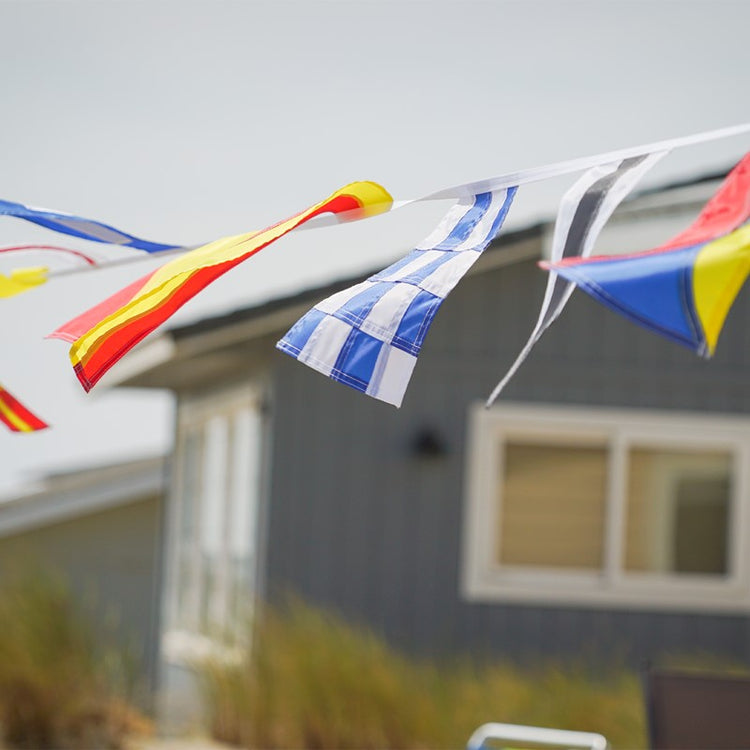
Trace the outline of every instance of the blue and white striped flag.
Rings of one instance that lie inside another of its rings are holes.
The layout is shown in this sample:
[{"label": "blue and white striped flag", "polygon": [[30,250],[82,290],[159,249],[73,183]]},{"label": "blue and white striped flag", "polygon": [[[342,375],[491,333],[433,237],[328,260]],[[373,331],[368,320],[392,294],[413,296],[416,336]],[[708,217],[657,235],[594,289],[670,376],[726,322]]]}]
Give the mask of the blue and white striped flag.
[{"label": "blue and white striped flag", "polygon": [[277,344],[277,348],[332,379],[380,400],[400,406],[427,332],[441,303],[500,230],[518,188],[510,187],[461,199],[453,206],[433,232],[408,255],[367,280],[328,297],[303,316]]}]

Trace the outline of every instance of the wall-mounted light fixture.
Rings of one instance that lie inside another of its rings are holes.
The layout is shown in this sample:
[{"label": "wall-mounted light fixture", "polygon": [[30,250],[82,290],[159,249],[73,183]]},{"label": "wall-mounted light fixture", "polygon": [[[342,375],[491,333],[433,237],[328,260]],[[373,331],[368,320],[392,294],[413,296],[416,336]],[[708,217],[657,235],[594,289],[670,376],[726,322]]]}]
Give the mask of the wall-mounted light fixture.
[{"label": "wall-mounted light fixture", "polygon": [[443,457],[448,454],[448,449],[446,441],[437,429],[433,426],[427,426],[419,429],[414,436],[411,442],[411,453],[413,457],[423,459],[431,459]]}]

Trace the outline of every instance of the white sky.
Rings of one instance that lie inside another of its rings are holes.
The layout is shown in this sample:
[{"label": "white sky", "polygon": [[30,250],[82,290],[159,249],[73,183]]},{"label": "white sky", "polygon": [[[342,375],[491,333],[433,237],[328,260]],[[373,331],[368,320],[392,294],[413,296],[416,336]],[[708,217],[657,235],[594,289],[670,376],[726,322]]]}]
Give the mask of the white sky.
[{"label": "white sky", "polygon": [[[150,240],[191,244],[262,227],[327,196],[333,189],[359,178],[382,182],[396,198],[410,198],[453,184],[541,164],[749,121],[747,31],[750,26],[750,3],[725,1],[495,2],[275,2],[63,0],[0,0],[0,166],[0,197],[93,217]],[[123,270],[83,274],[13,299],[0,300],[2,359],[0,381],[55,428],[32,436],[0,432],[0,494],[42,472],[154,453],[170,446],[172,401],[165,394],[99,390],[86,396],[73,376],[63,342],[41,340],[48,331],[154,267],[140,264]],[[421,205],[368,222],[300,233],[277,244],[222,279],[180,311],[178,323],[390,262],[429,232],[445,205]],[[750,135],[674,153],[654,173],[651,183],[728,165],[750,147]],[[513,226],[552,212],[569,180],[555,180],[520,193],[507,225]],[[84,246],[7,217],[0,222],[0,245],[38,240],[78,247]]]}]

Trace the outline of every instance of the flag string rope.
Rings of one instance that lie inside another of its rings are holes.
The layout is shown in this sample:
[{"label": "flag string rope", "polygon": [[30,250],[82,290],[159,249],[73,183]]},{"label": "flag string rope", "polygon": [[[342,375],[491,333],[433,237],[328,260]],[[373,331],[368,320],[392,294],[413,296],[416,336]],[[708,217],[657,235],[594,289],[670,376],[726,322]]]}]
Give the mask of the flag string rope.
[{"label": "flag string rope", "polygon": [[[518,185],[585,169],[583,199],[571,219],[570,234],[561,257],[584,252],[584,246],[591,248],[602,224],[659,154],[677,147],[750,131],[749,123],[656,143],[553,164],[442,190],[416,200],[458,199],[437,228],[408,256],[369,280],[366,289],[353,288],[309,316],[280,345],[283,350],[326,375],[399,406],[424,337],[442,301],[499,231]],[[48,334],[71,343],[70,359],[81,385],[88,391],[125,354],[216,278],[295,229],[324,216],[335,221],[358,220],[393,210],[394,200],[385,188],[369,181],[348,184],[321,202],[263,230],[221,239],[174,258]],[[68,234],[126,246],[152,254],[174,250],[175,246],[153,243],[104,224],[41,209],[36,213],[18,204],[5,204],[20,217]],[[545,328],[561,311],[572,289],[568,287],[556,298],[550,319],[542,322]],[[22,288],[40,283],[30,269],[24,277],[9,280]],[[597,174],[593,185],[587,183],[593,172]]]},{"label": "flag string rope", "polygon": [[[103,223],[69,214],[0,200],[0,214],[23,219],[53,231],[89,241],[141,251],[139,255],[100,261],[79,250],[40,244],[0,248],[0,254],[32,250],[56,252],[86,263],[84,267],[50,270],[45,266],[15,269],[7,277],[0,274],[0,296],[12,296],[44,283],[50,278],[68,276],[88,270],[126,265],[153,255],[180,255],[52,332],[51,336],[71,342],[70,357],[82,386],[88,391],[122,356],[213,280],[289,232],[366,218],[417,202],[450,199],[457,201],[429,236],[405,257],[364,282],[325,299],[299,321],[276,346],[283,351],[330,378],[399,407],[423,341],[440,304],[499,231],[520,185],[587,170],[563,197],[557,217],[551,258],[543,266],[551,272],[538,320],[526,346],[491,395],[488,405],[498,396],[545,330],[559,317],[576,284],[596,297],[608,282],[608,266],[590,255],[599,232],[620,202],[655,163],[673,149],[750,132],[750,122],[701,133],[549,164],[447,188],[413,199],[395,201],[384,187],[370,182],[351,183],[320,202],[261,231],[228,237],[200,246],[179,246],[150,242]],[[672,265],[683,275],[686,262],[694,261],[695,305],[681,313],[695,324],[692,339],[683,333],[684,321],[670,308],[671,318],[664,324],[662,311],[633,311],[630,297],[617,310],[705,355],[711,355],[728,308],[750,269],[745,257],[750,250],[750,228],[738,229],[750,216],[750,154],[732,172],[696,222],[669,245],[642,256]],[[1,388],[0,420],[14,431],[37,431],[48,426]],[[649,273],[638,255],[624,260],[634,279]],[[725,282],[732,289],[716,304],[715,286]],[[701,239],[685,262],[685,239]]]},{"label": "flag string rope", "polygon": [[[496,176],[478,181],[464,183],[440,190],[420,197],[393,201],[389,212],[419,202],[467,198],[481,193],[490,192],[540,181],[581,171],[606,163],[640,156],[657,151],[665,151],[731,137],[750,132],[750,122],[633,147],[562,161]],[[46,280],[66,277],[92,271],[124,266],[158,257],[167,257],[188,252],[200,246],[174,246],[160,245],[157,251],[84,265],[46,271]],[[340,212],[335,215],[323,214],[291,231],[300,231],[333,225],[347,219],[347,212]],[[49,228],[59,232],[52,226],[45,224]]]},{"label": "flag string rope", "polygon": [[[486,402],[489,407],[514,375],[540,338],[562,313],[576,285],[559,268],[559,261],[585,260],[592,254],[599,234],[616,208],[652,167],[675,148],[718,136],[716,131],[551,165],[454,188],[433,195],[439,198],[467,190],[430,236],[410,253],[381,272],[318,303],[277,343],[277,348],[333,380],[397,406],[401,404],[422,343],[439,305],[498,232],[517,185],[584,168],[584,173],[564,195],[558,211],[548,267],[547,287],[537,322],[528,341]],[[714,214],[742,222],[748,213],[744,208],[750,191],[742,187],[749,155],[736,167],[721,195],[709,204],[699,225],[708,224],[714,233]],[[742,254],[744,234],[718,249],[722,252],[738,249]],[[483,222],[477,216],[489,216],[493,228],[476,233],[473,227]],[[703,274],[706,289],[715,285],[717,273]],[[719,131],[725,136],[747,131],[747,125]],[[499,206],[507,202],[505,210],[494,214],[488,213],[490,205]],[[721,317],[709,311],[715,339],[719,325],[712,322]],[[745,278],[736,272],[733,289]]]}]

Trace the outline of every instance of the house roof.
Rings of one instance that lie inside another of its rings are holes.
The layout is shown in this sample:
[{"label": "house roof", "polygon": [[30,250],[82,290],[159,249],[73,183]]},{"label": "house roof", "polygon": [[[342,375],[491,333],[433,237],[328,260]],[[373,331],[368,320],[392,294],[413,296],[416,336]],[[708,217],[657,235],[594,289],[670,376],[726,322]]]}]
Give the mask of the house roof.
[{"label": "house roof", "polygon": [[167,465],[164,456],[157,456],[132,460],[127,462],[91,467],[46,475],[25,490],[0,501],[0,538],[35,528],[135,502],[165,493],[167,485]]},{"label": "house roof", "polygon": [[[175,362],[193,358],[202,352],[219,350],[240,342],[272,334],[289,326],[318,301],[361,281],[380,269],[375,267],[366,273],[339,279],[325,285],[305,289],[301,291],[169,329],[138,346],[114,367],[103,380],[103,385],[138,387],[173,387],[175,378],[165,370],[172,370]],[[699,209],[705,201],[712,185],[724,177],[729,170],[722,169],[687,179],[680,180],[642,191],[628,198],[618,209],[607,226],[616,228],[618,223],[633,226],[633,220],[662,219],[673,214],[682,218],[686,211]],[[469,273],[481,273],[499,266],[541,257],[555,221],[551,218],[500,235],[493,241]]]}]

